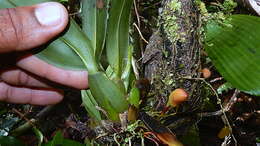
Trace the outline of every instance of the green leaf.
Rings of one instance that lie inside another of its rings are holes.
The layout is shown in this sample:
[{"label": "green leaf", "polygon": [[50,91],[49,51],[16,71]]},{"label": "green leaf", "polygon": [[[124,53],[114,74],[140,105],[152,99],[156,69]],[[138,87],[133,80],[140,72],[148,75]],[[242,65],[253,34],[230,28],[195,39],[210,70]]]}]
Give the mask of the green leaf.
[{"label": "green leaf", "polygon": [[10,136],[0,136],[0,145],[3,146],[25,146],[22,142],[15,138]]},{"label": "green leaf", "polygon": [[126,110],[128,106],[125,93],[121,90],[120,91],[120,87],[111,80],[109,80],[107,76],[103,73],[101,72],[100,72],[93,74],[89,74],[89,84],[92,95],[95,97],[100,106],[104,109],[109,112],[108,110],[115,110],[117,114]]},{"label": "green leaf", "polygon": [[133,74],[132,69],[132,59],[133,55],[132,57],[133,51],[133,47],[134,46],[130,45],[128,51],[128,57],[126,59],[126,64],[122,74],[121,79],[123,81],[125,88],[126,91],[128,91],[130,80],[131,74]]},{"label": "green leaf", "polygon": [[[89,73],[94,73],[98,71],[99,69],[98,63],[97,65],[94,55],[93,48],[90,41],[84,34],[81,30],[80,28],[72,18],[70,22],[70,26],[69,29],[65,34],[65,35],[59,38],[61,40],[72,49],[76,52],[86,66]],[[68,61],[70,61],[69,59]]]},{"label": "green leaf", "polygon": [[107,19],[108,15],[107,12],[108,0],[83,0],[82,3],[82,30],[91,41],[94,48],[94,52],[95,54],[96,60],[99,60],[101,56],[103,48],[104,48],[106,32],[107,24]]},{"label": "green leaf", "polygon": [[37,128],[33,128],[33,132],[34,132],[38,140],[38,146],[41,146],[43,142],[43,136],[42,132],[38,129]]},{"label": "green leaf", "polygon": [[14,5],[10,2],[6,0],[0,0],[0,9],[7,8],[11,8],[17,6],[15,5]]},{"label": "green leaf", "polygon": [[209,56],[217,69],[226,80],[234,87],[238,89],[254,95],[260,95],[260,42],[259,38],[260,34],[260,18],[258,17],[242,15],[232,15],[229,24],[223,26],[213,22],[207,25],[206,42],[205,48]]},{"label": "green leaf", "polygon": [[[78,67],[71,63],[71,62],[75,61],[79,62],[79,57],[83,63],[86,67],[89,73],[94,73],[98,71],[99,67],[96,62],[94,55],[93,48],[89,39],[87,38],[73,19],[70,20],[70,25],[68,30],[63,36],[59,37],[56,41],[60,41],[65,43],[61,45],[67,45],[67,50],[61,48],[53,43],[53,47],[49,47],[44,50],[43,52],[40,52],[36,55],[40,58],[45,61],[53,64],[54,65],[64,68],[73,68]],[[54,60],[56,59],[56,63],[50,62],[50,60]],[[79,67],[83,67],[81,62],[78,66]],[[67,56],[60,56],[63,54],[67,54]],[[72,50],[76,53],[71,53],[73,52],[70,50]],[[55,54],[53,56],[49,55],[51,54]],[[73,65],[69,67],[69,64]],[[56,54],[59,53],[59,55]],[[66,57],[68,58],[63,58]]]},{"label": "green leaf", "polygon": [[94,49],[96,48],[96,34],[97,36],[96,29],[96,23],[97,25],[96,18],[96,10],[97,12],[96,5],[96,0],[83,0],[82,3],[82,29],[85,34],[90,40]]},{"label": "green leaf", "polygon": [[43,2],[47,2],[52,0],[0,0],[0,8],[10,8],[18,6],[25,6],[37,4]]},{"label": "green leaf", "polygon": [[228,90],[233,89],[232,85],[228,82],[225,83],[218,87],[217,92],[218,94],[222,94],[223,92],[227,92]]},{"label": "green leaf", "polygon": [[130,104],[136,106],[134,107],[138,108],[140,103],[139,104],[140,100],[140,92],[138,88],[135,87],[131,89],[128,101],[129,101]]},{"label": "green leaf", "polygon": [[[132,0],[112,0],[111,4],[111,8],[109,13],[108,30],[106,46],[106,50],[108,61],[110,65],[113,69],[117,75],[119,77],[120,77],[122,70],[122,65],[124,57],[127,58],[128,41],[129,25],[129,19],[130,11],[132,4]],[[123,41],[125,42],[120,42]]]},{"label": "green leaf", "polygon": [[101,115],[99,111],[97,110],[96,106],[98,106],[97,102],[96,101],[92,95],[90,91],[91,90],[82,90],[81,93],[83,104],[86,109],[92,118],[96,119],[97,121],[101,121],[102,119],[101,120]]},{"label": "green leaf", "polygon": [[46,144],[43,146],[56,146],[60,145],[61,146],[84,146],[84,144],[79,143],[79,142],[66,139],[63,138],[61,131],[58,131],[54,137],[52,141],[50,141]]},{"label": "green leaf", "polygon": [[58,131],[53,138],[54,139],[50,142],[50,146],[54,146],[59,145],[63,143],[63,137],[61,131]]},{"label": "green leaf", "polygon": [[57,39],[47,46],[47,48],[43,50],[39,53],[36,56],[42,60],[43,60],[48,63],[56,66],[61,68],[73,70],[82,70],[86,69],[86,68],[82,61],[76,53],[67,45],[62,41],[59,39]]},{"label": "green leaf", "polygon": [[[133,0],[126,0],[124,6],[122,13],[121,20],[120,18],[119,33],[119,45],[120,55],[122,62],[122,69],[123,69],[127,66],[129,55],[132,55],[133,51],[133,47],[132,49],[129,45],[129,35],[130,19],[131,9],[133,4]],[[130,49],[132,50],[129,50]],[[129,54],[130,53],[132,54]]]}]

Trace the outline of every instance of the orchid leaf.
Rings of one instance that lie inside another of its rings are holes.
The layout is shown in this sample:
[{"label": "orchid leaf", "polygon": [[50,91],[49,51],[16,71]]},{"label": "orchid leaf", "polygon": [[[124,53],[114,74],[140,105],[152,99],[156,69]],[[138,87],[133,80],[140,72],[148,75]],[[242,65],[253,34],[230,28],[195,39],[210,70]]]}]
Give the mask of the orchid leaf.
[{"label": "orchid leaf", "polygon": [[58,39],[54,41],[47,46],[47,49],[43,49],[40,53],[39,52],[36,56],[42,60],[46,61],[48,63],[56,66],[61,68],[75,70],[82,70],[87,68],[85,66],[77,54],[67,45],[62,41],[59,39]]},{"label": "orchid leaf", "polygon": [[[89,74],[89,80],[90,90],[93,96],[97,98],[97,101],[100,106],[107,111],[110,110],[115,110],[116,113],[118,113],[122,112],[126,110],[128,106],[125,93],[121,90],[120,91],[120,87],[111,80],[109,80],[107,76],[103,73],[101,72],[100,72],[93,74]],[[116,116],[112,116],[115,118],[113,119],[118,119],[114,117]]]},{"label": "orchid leaf", "polygon": [[128,57],[127,56],[128,48],[129,26],[129,21],[130,11],[132,4],[132,0],[122,0],[116,1],[118,0],[112,0],[108,24],[108,32],[107,37],[106,48],[107,58],[110,65],[113,69],[118,77],[121,75],[123,66],[123,59]]},{"label": "orchid leaf", "polygon": [[[127,66],[129,59],[128,61],[129,55],[133,55],[133,48],[130,48],[129,43],[129,35],[130,19],[131,9],[133,4],[133,0],[126,0],[124,6],[122,13],[121,20],[120,18],[119,33],[119,45],[120,55],[122,62],[122,69],[123,69]],[[131,49],[132,49],[132,50],[128,50]]]},{"label": "orchid leaf", "polygon": [[[89,73],[94,73],[98,71],[99,67],[94,57],[93,47],[90,40],[87,37],[81,30],[81,29],[76,23],[72,18],[71,21],[70,26],[67,32],[62,36],[58,38],[65,43],[67,45],[74,51],[76,52],[76,53],[80,58],[83,62],[87,69]],[[66,61],[71,61],[69,60],[68,60]]]},{"label": "orchid leaf", "polygon": [[81,93],[83,104],[86,109],[92,118],[97,119],[95,120],[100,121],[102,120],[100,112],[97,109],[97,107],[98,105],[96,101],[89,90],[82,90]]},{"label": "orchid leaf", "polygon": [[97,61],[100,59],[102,52],[103,48],[104,48],[106,32],[108,16],[107,8],[109,3],[108,0],[83,0],[82,3],[82,29],[83,31],[90,40],[94,49],[95,56]]}]

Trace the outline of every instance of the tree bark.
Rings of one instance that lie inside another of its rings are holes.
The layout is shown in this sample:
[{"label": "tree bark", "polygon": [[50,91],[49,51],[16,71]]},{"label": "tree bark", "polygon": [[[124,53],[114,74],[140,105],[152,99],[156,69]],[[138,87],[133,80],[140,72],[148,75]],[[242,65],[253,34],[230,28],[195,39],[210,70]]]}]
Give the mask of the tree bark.
[{"label": "tree bark", "polygon": [[156,100],[154,106],[155,110],[160,110],[164,107],[171,92],[172,91],[177,88],[184,88],[189,94],[189,99],[180,107],[178,111],[183,112],[191,112],[198,108],[200,104],[200,81],[188,79],[186,78],[197,78],[201,75],[198,71],[200,67],[200,51],[201,47],[200,40],[200,15],[194,0],[164,0],[162,4],[162,8],[160,12],[159,29],[151,37],[144,53],[142,62],[144,65],[145,71],[145,77],[151,80],[152,86],[152,93]]}]

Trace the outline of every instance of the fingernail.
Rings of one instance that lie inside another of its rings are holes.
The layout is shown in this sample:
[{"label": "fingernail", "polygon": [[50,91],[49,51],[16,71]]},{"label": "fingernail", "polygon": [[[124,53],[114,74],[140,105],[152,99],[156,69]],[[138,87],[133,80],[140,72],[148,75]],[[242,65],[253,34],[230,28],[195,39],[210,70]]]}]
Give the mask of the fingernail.
[{"label": "fingernail", "polygon": [[40,24],[43,25],[49,26],[53,25],[57,25],[61,19],[62,15],[62,8],[60,4],[52,2],[47,3],[39,4],[35,10],[35,15]]}]

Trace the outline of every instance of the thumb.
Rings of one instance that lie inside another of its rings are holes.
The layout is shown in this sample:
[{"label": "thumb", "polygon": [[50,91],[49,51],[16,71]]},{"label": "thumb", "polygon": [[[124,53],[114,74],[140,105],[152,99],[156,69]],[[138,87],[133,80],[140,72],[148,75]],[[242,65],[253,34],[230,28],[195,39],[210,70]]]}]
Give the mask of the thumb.
[{"label": "thumb", "polygon": [[23,50],[30,49],[45,43],[58,34],[65,28],[68,22],[68,14],[65,8],[61,4],[54,2],[49,2],[30,6],[13,8],[1,9],[0,12],[0,52],[7,52],[19,50]]}]

